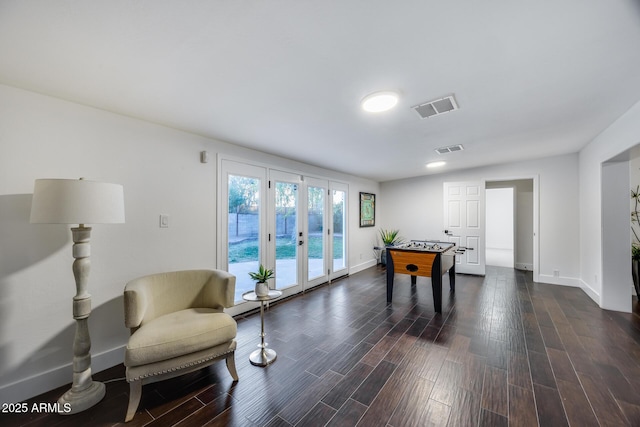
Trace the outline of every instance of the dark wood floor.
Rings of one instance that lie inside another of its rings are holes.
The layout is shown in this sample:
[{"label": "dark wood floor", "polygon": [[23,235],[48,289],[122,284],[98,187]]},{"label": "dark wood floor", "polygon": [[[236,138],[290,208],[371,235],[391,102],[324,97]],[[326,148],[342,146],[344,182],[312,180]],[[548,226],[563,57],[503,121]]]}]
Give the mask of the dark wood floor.
[{"label": "dark wood floor", "polygon": [[[412,290],[408,276],[397,276],[393,304],[385,304],[385,272],[378,266],[271,307],[266,316],[267,341],[278,354],[277,362],[265,369],[249,365],[248,356],[256,347],[260,325],[258,314],[239,318],[237,362],[240,381],[234,384],[222,362],[196,373],[144,387],[140,408],[130,426],[378,426],[626,426],[640,426],[640,318],[637,313],[629,314],[601,310],[580,289],[532,283],[531,274],[489,266],[485,278],[458,275],[455,298],[445,291],[442,315],[434,313],[430,288],[422,278]],[[107,381],[107,397],[94,408],[73,416],[27,414],[0,418],[1,425],[58,426],[102,426],[118,424],[123,421],[129,395],[122,365],[94,375],[97,380]],[[66,387],[29,400],[33,402],[53,402]]]}]

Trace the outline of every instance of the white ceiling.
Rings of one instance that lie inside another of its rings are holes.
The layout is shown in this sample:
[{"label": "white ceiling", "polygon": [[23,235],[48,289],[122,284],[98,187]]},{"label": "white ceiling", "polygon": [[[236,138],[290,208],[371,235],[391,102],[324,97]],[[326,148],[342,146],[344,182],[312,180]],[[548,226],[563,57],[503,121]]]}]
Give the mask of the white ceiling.
[{"label": "white ceiling", "polygon": [[[425,168],[427,161],[446,160],[449,164],[438,172],[575,152],[640,100],[640,3],[635,0],[564,0],[548,1],[476,0],[440,1],[418,0],[174,0],[0,0],[0,83],[10,85],[238,144],[322,167],[382,181],[435,173]],[[388,113],[363,113],[358,104],[365,95],[380,90],[399,90],[402,96],[397,107]],[[454,92],[461,110],[422,120],[410,107]],[[433,149],[463,143],[465,151],[439,156]]]}]

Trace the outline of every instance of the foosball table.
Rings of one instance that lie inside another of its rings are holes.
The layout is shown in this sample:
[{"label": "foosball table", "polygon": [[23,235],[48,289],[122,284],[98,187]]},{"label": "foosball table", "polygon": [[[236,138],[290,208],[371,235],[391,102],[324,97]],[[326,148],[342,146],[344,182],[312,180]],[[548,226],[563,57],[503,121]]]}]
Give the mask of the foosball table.
[{"label": "foosball table", "polygon": [[455,255],[464,253],[467,248],[457,246],[452,242],[429,241],[412,240],[410,242],[395,246],[385,248],[387,263],[386,269],[387,279],[387,303],[392,301],[395,274],[407,274],[411,276],[411,284],[415,286],[418,276],[431,278],[435,312],[442,313],[442,277],[447,271],[449,274],[450,292],[455,293]]}]

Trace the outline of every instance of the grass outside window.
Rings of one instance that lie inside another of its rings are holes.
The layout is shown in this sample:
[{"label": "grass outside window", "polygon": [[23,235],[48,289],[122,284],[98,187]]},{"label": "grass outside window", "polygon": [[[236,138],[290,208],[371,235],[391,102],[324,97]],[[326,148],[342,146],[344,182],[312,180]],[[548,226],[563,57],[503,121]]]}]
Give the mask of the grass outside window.
[{"label": "grass outside window", "polygon": [[[254,261],[258,259],[258,248],[257,239],[248,239],[235,243],[231,243],[228,248],[229,258],[229,263],[236,263]],[[293,240],[289,237],[280,237],[276,239],[278,259],[295,259],[297,244],[297,240]],[[323,257],[322,248],[322,236],[310,236],[307,241],[309,253],[309,258],[318,259]],[[333,249],[334,259],[341,259],[343,251],[343,236],[334,236],[333,241]]]}]

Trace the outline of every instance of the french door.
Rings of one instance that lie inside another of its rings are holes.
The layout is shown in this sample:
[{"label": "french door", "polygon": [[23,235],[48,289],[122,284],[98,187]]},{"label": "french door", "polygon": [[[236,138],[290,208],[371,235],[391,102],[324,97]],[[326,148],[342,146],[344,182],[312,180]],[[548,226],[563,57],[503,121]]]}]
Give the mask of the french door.
[{"label": "french door", "polygon": [[304,225],[306,232],[301,235],[306,236],[306,244],[304,244],[304,253],[306,268],[305,289],[348,274],[347,252],[347,235],[348,229],[347,215],[348,185],[319,179],[305,177],[306,197],[306,213]]},{"label": "french door", "polygon": [[268,239],[265,202],[267,191],[267,169],[233,161],[225,160],[221,162],[219,183],[220,193],[220,213],[221,217],[219,231],[220,240],[218,265],[236,276],[235,296],[234,300],[236,304],[242,301],[242,294],[254,289],[255,284],[248,273],[257,271],[260,264],[267,266],[267,247]]},{"label": "french door", "polygon": [[330,250],[329,258],[331,262],[330,280],[348,274],[347,253],[347,234],[348,228],[347,215],[348,211],[347,207],[348,187],[346,184],[330,182],[329,185],[331,223],[329,233],[331,243],[329,248]]},{"label": "french door", "polygon": [[219,183],[220,205],[218,260],[219,268],[226,269],[236,276],[235,303],[242,303],[242,293],[253,290],[254,284],[248,273],[257,270],[260,264],[275,270],[275,279],[270,281],[270,287],[282,290],[284,296],[291,295],[348,273],[347,246],[347,215],[348,185],[225,159],[221,159]]},{"label": "french door", "polygon": [[302,272],[304,267],[302,253],[304,241],[301,212],[303,211],[303,204],[304,198],[302,180],[300,175],[275,170],[269,170],[269,206],[270,218],[268,250],[269,265],[275,266],[275,288],[282,291],[285,296],[291,295],[301,291],[303,282]]},{"label": "french door", "polygon": [[329,262],[327,221],[328,215],[328,181],[319,179],[305,177],[306,196],[305,237],[303,253],[304,253],[306,267],[305,288],[312,287],[328,281],[329,277],[329,271],[328,266]]}]

